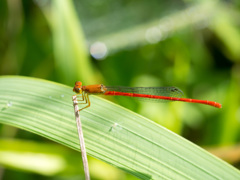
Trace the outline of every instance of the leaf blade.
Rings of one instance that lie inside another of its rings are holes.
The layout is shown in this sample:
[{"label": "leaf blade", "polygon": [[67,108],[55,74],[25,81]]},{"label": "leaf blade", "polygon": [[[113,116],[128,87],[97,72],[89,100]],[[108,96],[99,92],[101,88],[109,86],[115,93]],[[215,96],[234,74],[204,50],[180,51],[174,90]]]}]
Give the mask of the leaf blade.
[{"label": "leaf blade", "polygon": [[[88,154],[115,166],[142,179],[238,179],[240,176],[240,172],[228,164],[211,155],[207,152],[177,135],[145,118],[119,106],[91,95],[91,107],[81,112],[81,117],[87,151]],[[0,114],[0,122],[6,124],[21,128],[40,135],[60,143],[71,148],[79,151],[77,131],[74,119],[74,115],[71,98],[73,94],[71,87],[66,86],[48,81],[41,80],[33,78],[27,78],[11,76],[5,77],[0,78]],[[13,104],[10,106],[6,105]]]}]

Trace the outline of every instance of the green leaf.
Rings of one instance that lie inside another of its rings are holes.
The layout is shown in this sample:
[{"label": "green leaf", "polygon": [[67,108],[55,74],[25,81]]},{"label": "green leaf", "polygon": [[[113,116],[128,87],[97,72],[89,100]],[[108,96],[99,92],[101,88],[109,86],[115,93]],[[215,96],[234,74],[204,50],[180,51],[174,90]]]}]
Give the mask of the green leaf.
[{"label": "green leaf", "polygon": [[47,176],[54,175],[58,174],[62,172],[67,172],[71,171],[71,172],[76,174],[76,167],[80,168],[79,165],[81,161],[80,157],[76,156],[77,152],[73,154],[72,150],[63,147],[59,145],[50,143],[46,144],[41,143],[37,142],[12,139],[0,139],[0,164],[4,166],[22,170],[24,171],[28,171],[40,174]]},{"label": "green leaf", "polygon": [[[81,112],[81,117],[87,151],[88,155],[95,157],[119,168],[142,179],[228,179],[240,179],[240,173],[235,168],[181,137],[143,117],[119,106],[97,97],[91,96],[91,107]],[[67,86],[40,79],[10,76],[8,77],[0,77],[0,122],[6,124],[21,128],[53,140],[71,148],[79,151],[79,147],[77,131],[72,104],[72,87]]]},{"label": "green leaf", "polygon": [[76,78],[80,78],[84,77],[87,82],[94,82],[96,78],[95,77],[96,73],[93,68],[90,62],[89,57],[88,50],[86,46],[85,38],[83,33],[80,21],[77,17],[73,6],[72,1],[63,1],[53,0],[51,6],[51,17],[49,14],[45,13],[50,25],[52,31],[53,37],[53,44],[56,63],[56,68],[59,76],[62,82],[67,83],[71,83]]}]

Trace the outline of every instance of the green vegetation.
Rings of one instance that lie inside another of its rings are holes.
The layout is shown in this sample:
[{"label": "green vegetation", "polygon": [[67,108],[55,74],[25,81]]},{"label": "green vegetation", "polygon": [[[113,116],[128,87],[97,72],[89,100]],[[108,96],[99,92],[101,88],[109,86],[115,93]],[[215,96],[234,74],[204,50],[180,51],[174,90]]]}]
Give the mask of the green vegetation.
[{"label": "green vegetation", "polygon": [[[186,98],[205,99],[222,103],[223,108],[219,109],[208,106],[178,102],[170,103],[155,103],[139,102],[129,98],[107,98],[116,104],[91,95],[92,106],[81,113],[92,179],[137,179],[133,176],[143,179],[239,179],[238,167],[240,156],[229,149],[237,145],[239,140],[240,105],[239,64],[240,56],[239,3],[226,4],[221,1],[204,2],[154,1],[150,2],[140,1],[104,1],[78,2],[54,0],[50,2],[46,1],[34,1],[0,2],[0,36],[1,40],[0,51],[0,74],[12,76],[0,76],[0,166],[0,179],[82,179],[83,175],[77,135],[71,98],[73,94],[72,87],[77,80],[82,81],[85,85],[97,83],[108,85],[137,86],[176,86],[183,90]],[[199,147],[204,147],[236,167],[235,168],[210,154]],[[222,152],[222,147],[231,147]],[[236,147],[236,153],[240,150]],[[17,77],[11,75],[22,75]]]}]

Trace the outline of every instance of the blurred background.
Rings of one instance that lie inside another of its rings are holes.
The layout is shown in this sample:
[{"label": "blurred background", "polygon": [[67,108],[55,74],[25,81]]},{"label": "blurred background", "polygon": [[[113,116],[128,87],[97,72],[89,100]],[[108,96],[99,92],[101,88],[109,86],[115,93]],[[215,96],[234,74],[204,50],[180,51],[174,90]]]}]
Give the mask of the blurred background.
[{"label": "blurred background", "polygon": [[[41,78],[68,85],[73,87],[75,81],[82,81],[84,85],[95,84],[130,86],[175,86],[181,89],[188,98],[212,100],[221,103],[224,108],[218,109],[210,106],[179,102],[167,103],[154,103],[140,102],[127,98],[117,98],[109,97],[108,99],[144,116],[169,129],[209,151],[238,168],[240,164],[239,128],[240,116],[240,17],[240,2],[236,0],[217,0],[209,1],[187,0],[183,1],[173,0],[166,1],[162,0],[139,1],[133,0],[94,0],[90,1],[36,0],[31,1],[23,0],[2,0],[0,4],[0,75],[17,75]],[[32,133],[4,125],[0,125],[0,179],[84,179],[80,154]],[[89,157],[91,179],[136,179],[136,178],[118,169],[93,158]],[[60,162],[52,163],[50,156],[42,169],[27,165],[24,161],[29,159],[36,164],[40,164],[43,156],[36,153],[36,149],[42,149],[46,156],[53,153],[60,158],[65,164],[64,168],[57,168]],[[14,147],[20,146],[24,147],[19,154],[6,152],[4,144]],[[13,157],[10,161],[7,157]]]}]

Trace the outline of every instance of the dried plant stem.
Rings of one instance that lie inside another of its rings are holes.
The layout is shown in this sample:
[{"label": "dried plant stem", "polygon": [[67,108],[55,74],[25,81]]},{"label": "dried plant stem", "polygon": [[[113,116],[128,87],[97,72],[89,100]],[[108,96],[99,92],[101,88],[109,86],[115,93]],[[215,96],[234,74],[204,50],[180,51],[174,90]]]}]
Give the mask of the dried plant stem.
[{"label": "dried plant stem", "polygon": [[82,128],[80,117],[78,104],[77,97],[75,94],[72,98],[73,102],[74,109],[75,115],[75,117],[77,125],[78,132],[80,145],[82,157],[84,169],[85,174],[85,178],[86,180],[90,180],[90,177],[88,163],[87,158],[85,145],[84,140]]}]

